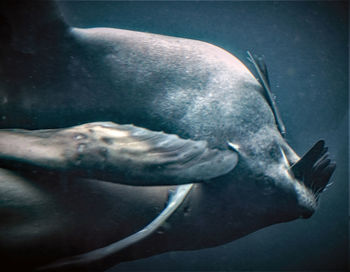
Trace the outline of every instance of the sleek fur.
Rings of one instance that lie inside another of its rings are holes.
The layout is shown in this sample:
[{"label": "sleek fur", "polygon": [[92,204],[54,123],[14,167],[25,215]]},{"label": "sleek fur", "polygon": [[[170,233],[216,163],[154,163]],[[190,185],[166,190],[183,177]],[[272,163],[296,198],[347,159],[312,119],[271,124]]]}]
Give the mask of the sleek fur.
[{"label": "sleek fur", "polygon": [[[95,171],[94,167],[69,175],[55,171],[55,167],[45,170],[45,162],[40,163],[44,169],[34,167],[37,156],[13,145],[13,150],[4,148],[11,138],[7,138],[10,128],[35,129],[63,128],[50,131],[12,131],[20,143],[29,136],[34,139],[31,143],[33,149],[45,143],[51,153],[55,147],[66,148],[70,143],[69,138],[58,143],[53,135],[68,135],[70,126],[93,121],[110,121],[120,124],[129,124],[155,131],[159,130],[193,141],[206,141],[209,148],[238,155],[238,162],[232,170],[206,182],[196,184],[183,204],[170,218],[162,229],[141,242],[95,263],[84,263],[88,270],[104,269],[118,262],[141,258],[167,251],[207,248],[229,242],[269,225],[309,216],[315,211],[319,194],[326,185],[335,167],[325,156],[324,142],[320,142],[301,160],[288,145],[277,128],[274,113],[263,94],[262,87],[246,67],[234,56],[222,49],[204,42],[125,30],[106,28],[79,29],[67,26],[54,11],[47,16],[38,17],[40,11],[53,8],[52,3],[36,2],[37,7],[17,6],[6,2],[0,14],[5,24],[1,49],[0,77],[1,89],[0,127],[4,129],[0,142],[3,167],[0,171],[0,216],[0,249],[6,263],[14,267],[37,268],[61,258],[86,252],[109,244],[140,230],[164,208],[170,187],[130,186],[123,184],[123,180],[93,180]],[[31,25],[28,36],[24,30],[27,22]],[[30,156],[24,168],[21,158]],[[6,164],[9,158],[19,164]]]}]

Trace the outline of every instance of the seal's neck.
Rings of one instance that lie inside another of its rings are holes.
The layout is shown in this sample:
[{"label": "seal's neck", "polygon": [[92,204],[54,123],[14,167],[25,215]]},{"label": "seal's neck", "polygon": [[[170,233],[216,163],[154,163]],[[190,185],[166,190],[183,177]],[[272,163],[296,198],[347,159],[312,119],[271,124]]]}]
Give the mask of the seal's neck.
[{"label": "seal's neck", "polygon": [[56,4],[52,1],[31,1],[27,0],[23,1],[13,0],[6,0],[1,2],[0,7],[0,49],[2,52],[11,50],[27,54],[36,54],[44,48],[51,48],[57,46],[57,40],[62,38],[65,34],[68,28],[62,17]]}]

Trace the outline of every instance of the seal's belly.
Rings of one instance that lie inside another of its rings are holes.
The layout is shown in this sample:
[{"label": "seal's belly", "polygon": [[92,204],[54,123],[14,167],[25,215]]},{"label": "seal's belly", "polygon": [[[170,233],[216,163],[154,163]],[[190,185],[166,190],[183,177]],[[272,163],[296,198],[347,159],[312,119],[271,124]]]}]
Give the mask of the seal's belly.
[{"label": "seal's belly", "polygon": [[32,251],[35,254],[37,248],[45,249],[42,258],[63,254],[75,254],[108,244],[121,239],[141,229],[161,212],[166,201],[169,187],[135,187],[83,179],[65,180],[56,176],[34,176],[30,177],[0,168],[0,197],[3,201],[0,210],[2,220],[0,226],[0,253],[9,255],[20,250],[26,250],[29,259]]}]

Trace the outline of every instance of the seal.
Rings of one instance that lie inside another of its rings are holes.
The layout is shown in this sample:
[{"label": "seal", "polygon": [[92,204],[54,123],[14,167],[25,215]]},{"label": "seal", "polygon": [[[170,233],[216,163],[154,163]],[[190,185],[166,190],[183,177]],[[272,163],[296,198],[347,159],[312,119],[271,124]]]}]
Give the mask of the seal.
[{"label": "seal", "polygon": [[[1,49],[1,95],[3,103],[1,108],[0,135],[0,193],[1,199],[0,250],[9,266],[36,269],[40,267],[105,269],[115,263],[141,258],[168,251],[207,248],[230,242],[269,225],[311,216],[316,209],[319,196],[326,186],[336,165],[330,161],[323,141],[319,141],[301,159],[284,140],[285,129],[271,96],[266,68],[260,60],[249,55],[259,75],[259,81],[235,56],[220,48],[204,42],[111,28],[82,29],[71,27],[64,23],[51,2],[21,3],[21,7],[6,1],[1,10],[5,36]],[[185,199],[163,225],[144,239],[117,251],[103,252],[98,259],[84,254],[132,236],[160,215],[169,199],[169,190],[182,183],[196,183]],[[50,11],[48,16],[36,16],[44,10]],[[25,22],[30,23],[29,34],[24,31]],[[49,25],[57,31],[47,32]],[[68,256],[68,262],[57,261]]]}]

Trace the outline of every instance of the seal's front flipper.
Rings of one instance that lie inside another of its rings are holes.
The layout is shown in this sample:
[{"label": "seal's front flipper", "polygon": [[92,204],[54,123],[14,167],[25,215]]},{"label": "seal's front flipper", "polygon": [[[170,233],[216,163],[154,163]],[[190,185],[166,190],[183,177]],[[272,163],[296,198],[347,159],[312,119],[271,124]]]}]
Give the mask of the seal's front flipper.
[{"label": "seal's front flipper", "polygon": [[57,130],[39,130],[35,131],[17,130],[6,130],[0,131],[0,166],[8,168],[27,171],[35,169],[43,171],[88,178],[92,178],[124,184],[137,185],[173,185],[197,182],[214,178],[228,173],[236,166],[238,158],[237,153],[231,150],[224,150],[212,149],[207,146],[207,142],[182,139],[175,135],[157,132],[131,125],[120,125],[109,122],[101,122],[97,123],[91,123],[69,128]]},{"label": "seal's front flipper", "polygon": [[328,149],[325,145],[325,141],[320,140],[296,163],[291,167],[291,169],[297,179],[301,181],[314,192],[315,196],[318,197],[320,193],[324,190],[328,183],[337,165],[329,159]]}]

